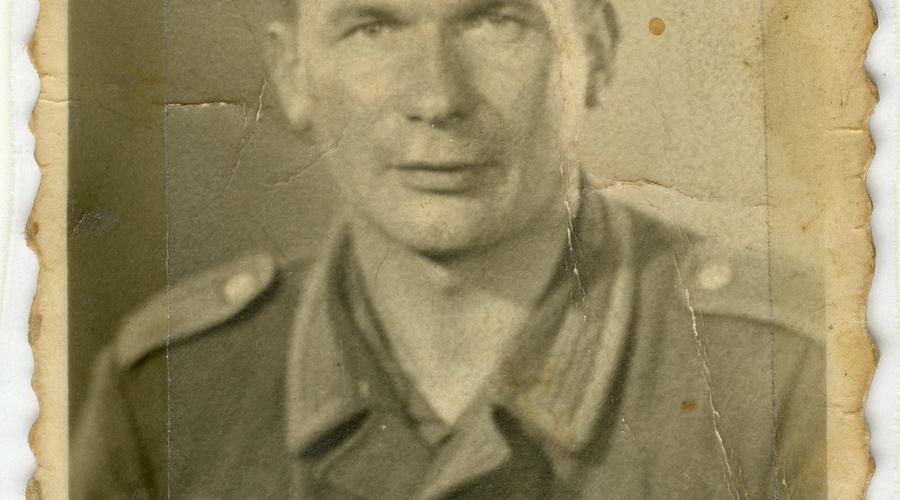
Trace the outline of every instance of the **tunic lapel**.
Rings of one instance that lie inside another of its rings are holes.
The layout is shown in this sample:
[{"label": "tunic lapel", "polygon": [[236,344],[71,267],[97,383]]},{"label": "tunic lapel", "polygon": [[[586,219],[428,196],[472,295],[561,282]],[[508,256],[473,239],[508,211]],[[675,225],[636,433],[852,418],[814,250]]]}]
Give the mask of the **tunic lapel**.
[{"label": "tunic lapel", "polygon": [[497,469],[510,460],[511,451],[506,441],[496,428],[490,406],[480,405],[473,407],[459,419],[459,430],[443,447],[426,475],[418,494],[413,497],[422,500],[440,499],[463,485],[471,483]]}]

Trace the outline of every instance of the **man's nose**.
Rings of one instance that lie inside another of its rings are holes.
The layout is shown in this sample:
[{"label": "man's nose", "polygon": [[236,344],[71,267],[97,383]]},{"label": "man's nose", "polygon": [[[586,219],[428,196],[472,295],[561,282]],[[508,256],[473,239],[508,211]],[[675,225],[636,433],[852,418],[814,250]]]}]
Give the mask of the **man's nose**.
[{"label": "man's nose", "polygon": [[441,127],[462,119],[467,115],[472,104],[472,96],[467,84],[466,69],[458,50],[440,29],[432,29],[418,42],[416,47],[411,47],[411,54],[408,62],[406,75],[400,77],[406,79],[405,92],[399,96],[404,113],[409,121],[422,123],[434,127]]}]

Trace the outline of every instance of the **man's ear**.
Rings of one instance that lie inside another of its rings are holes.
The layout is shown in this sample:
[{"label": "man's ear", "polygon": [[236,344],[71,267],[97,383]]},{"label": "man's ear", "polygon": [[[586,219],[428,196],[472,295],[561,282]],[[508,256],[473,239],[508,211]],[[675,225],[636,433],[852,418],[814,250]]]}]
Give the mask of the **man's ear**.
[{"label": "man's ear", "polygon": [[283,112],[295,130],[303,133],[311,127],[310,112],[310,106],[311,98],[306,87],[307,83],[305,72],[299,56],[299,49],[294,32],[282,22],[276,21],[266,25],[265,56],[268,72],[274,83]]},{"label": "man's ear", "polygon": [[585,43],[590,66],[586,92],[586,106],[593,108],[596,104],[599,91],[612,78],[613,64],[619,36],[617,16],[610,0],[583,0],[587,5],[585,15],[586,22]]}]

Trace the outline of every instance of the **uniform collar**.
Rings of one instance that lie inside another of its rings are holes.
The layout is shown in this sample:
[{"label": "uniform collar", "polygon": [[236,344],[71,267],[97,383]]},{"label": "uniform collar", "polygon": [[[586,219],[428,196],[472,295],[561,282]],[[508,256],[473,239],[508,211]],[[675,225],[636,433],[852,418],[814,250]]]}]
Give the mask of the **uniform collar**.
[{"label": "uniform collar", "polygon": [[[491,410],[461,417],[460,428],[436,460],[445,464],[431,469],[427,498],[451,486],[455,477],[480,474],[507,459],[509,451],[493,418],[498,411],[515,419],[528,433],[554,454],[577,453],[595,438],[598,419],[615,411],[612,393],[625,358],[634,292],[634,275],[627,217],[612,217],[600,195],[586,193],[570,232],[570,251],[560,281],[546,293],[543,304],[528,323],[536,326],[524,332],[517,351],[509,354],[482,395],[484,404],[472,406]],[[346,230],[338,230],[332,237],[324,258],[319,261],[308,278],[295,321],[288,356],[286,418],[288,447],[298,456],[313,454],[325,443],[331,445],[336,432],[351,435],[366,417],[380,408],[398,404],[366,343],[355,329],[342,292],[348,243]],[[486,450],[486,455],[474,460],[452,450],[473,448]],[[553,313],[565,308],[562,316]]]},{"label": "uniform collar", "polygon": [[512,375],[500,385],[501,399],[512,414],[559,451],[578,453],[595,438],[596,423],[601,416],[614,411],[612,393],[618,379],[628,343],[635,286],[627,217],[610,216],[609,206],[598,193],[585,193],[571,232],[569,257],[567,261],[568,286],[562,286],[548,294],[546,311],[564,307],[565,313],[555,333],[548,335],[543,327],[525,332],[518,351],[507,358],[502,372]]}]

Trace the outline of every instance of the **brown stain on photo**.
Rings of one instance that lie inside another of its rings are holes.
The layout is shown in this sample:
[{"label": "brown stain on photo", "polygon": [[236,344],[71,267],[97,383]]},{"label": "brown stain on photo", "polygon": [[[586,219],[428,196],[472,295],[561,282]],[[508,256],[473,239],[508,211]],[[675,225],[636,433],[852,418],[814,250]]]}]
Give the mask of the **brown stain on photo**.
[{"label": "brown stain on photo", "polygon": [[697,401],[692,399],[688,399],[681,402],[681,410],[684,412],[692,412],[696,410],[698,406]]},{"label": "brown stain on photo", "polygon": [[656,36],[659,36],[663,34],[666,28],[665,22],[661,18],[655,17],[650,20],[649,25],[649,29],[650,33]]}]

